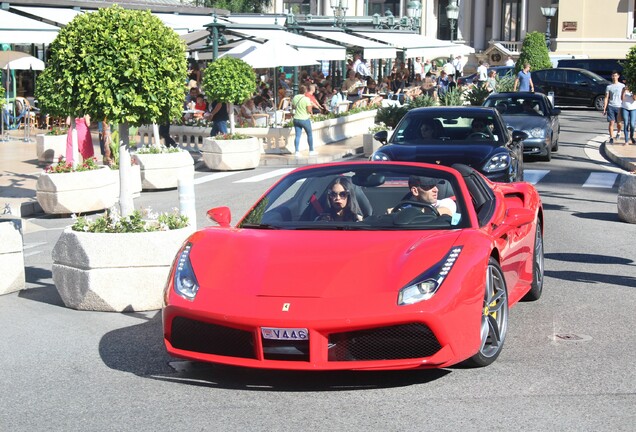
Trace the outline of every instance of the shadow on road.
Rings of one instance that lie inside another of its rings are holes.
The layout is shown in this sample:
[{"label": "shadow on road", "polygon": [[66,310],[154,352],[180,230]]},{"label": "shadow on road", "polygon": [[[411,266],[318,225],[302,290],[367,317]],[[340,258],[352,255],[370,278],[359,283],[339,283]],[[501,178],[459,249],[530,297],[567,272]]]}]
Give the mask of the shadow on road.
[{"label": "shadow on road", "polygon": [[52,305],[64,307],[64,304],[55,287],[52,283],[52,274],[51,270],[37,267],[27,266],[25,269],[25,280],[28,288],[19,292],[18,297]]},{"label": "shadow on road", "polygon": [[163,343],[161,314],[157,312],[153,317],[140,324],[111,331],[103,336],[99,344],[99,352],[104,364],[110,368],[144,377],[173,383],[216,388],[258,391],[280,391],[284,392],[357,390],[400,387],[431,382],[446,376],[451,371],[445,370],[392,371],[353,372],[349,371],[315,372],[281,371],[242,368],[187,361],[173,358],[167,354]]}]

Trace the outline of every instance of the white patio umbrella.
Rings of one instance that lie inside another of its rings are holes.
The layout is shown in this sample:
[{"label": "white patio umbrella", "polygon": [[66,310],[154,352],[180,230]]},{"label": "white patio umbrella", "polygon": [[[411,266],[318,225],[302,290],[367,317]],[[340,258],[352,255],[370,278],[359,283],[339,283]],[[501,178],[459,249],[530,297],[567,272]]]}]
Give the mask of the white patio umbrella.
[{"label": "white patio umbrella", "polygon": [[[259,44],[251,41],[247,41],[235,47],[223,54],[238,58],[249,64],[254,68],[270,68],[303,66],[319,64],[318,60],[286,44],[283,40],[275,39],[271,39],[263,44]],[[277,91],[278,77],[274,76],[274,106],[275,110],[277,106]]]}]

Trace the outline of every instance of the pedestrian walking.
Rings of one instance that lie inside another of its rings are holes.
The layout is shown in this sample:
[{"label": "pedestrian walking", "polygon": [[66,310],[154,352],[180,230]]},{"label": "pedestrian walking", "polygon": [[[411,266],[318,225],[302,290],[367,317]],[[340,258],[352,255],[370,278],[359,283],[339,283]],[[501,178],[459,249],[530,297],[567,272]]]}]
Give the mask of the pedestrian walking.
[{"label": "pedestrian walking", "polygon": [[309,155],[311,156],[316,154],[313,147],[313,137],[311,124],[310,111],[312,104],[311,100],[306,95],[307,89],[305,85],[299,85],[299,94],[295,95],[292,101],[292,106],[294,109],[293,123],[295,132],[295,156],[299,158],[300,154],[299,149],[300,139],[303,129],[307,135],[307,139],[309,148]]},{"label": "pedestrian walking", "polygon": [[[83,160],[85,160],[94,156],[94,151],[91,133],[90,132],[90,116],[87,114],[82,117],[75,118],[75,130],[77,131],[78,149],[79,154]],[[74,160],[72,137],[73,128],[69,127],[67,135],[66,156],[66,162],[74,164],[81,163],[79,160]],[[67,125],[71,126],[71,117],[69,116],[66,121]]]},{"label": "pedestrian walking", "polygon": [[611,77],[612,83],[606,87],[603,115],[606,115],[608,123],[608,129],[610,137],[609,141],[610,145],[614,143],[614,125],[616,124],[617,131],[616,138],[619,138],[621,131],[621,124],[620,111],[622,107],[622,102],[621,97],[623,89],[625,85],[619,82],[619,73],[616,71],[612,71]]},{"label": "pedestrian walking", "polygon": [[[626,85],[622,91],[622,116],[624,124],[624,128],[625,140],[624,145],[628,145],[629,143],[636,144],[634,137],[634,129],[636,125],[636,103],[634,95],[630,89]],[[627,135],[629,130],[629,136]]]},{"label": "pedestrian walking", "polygon": [[229,104],[216,101],[214,101],[208,105],[209,112],[204,114],[204,118],[212,120],[213,124],[211,131],[211,136],[213,137],[219,134],[228,134],[227,123],[229,120]]},{"label": "pedestrian walking", "polygon": [[491,70],[488,75],[488,78],[486,82],[485,87],[490,93],[496,93],[497,84],[497,80],[496,78],[497,74],[495,70]]},{"label": "pedestrian walking", "polygon": [[487,79],[487,75],[488,71],[486,65],[485,65],[483,60],[479,60],[478,64],[477,73],[477,78],[479,87],[484,87],[486,83]]},{"label": "pedestrian walking", "polygon": [[525,63],[522,70],[518,72],[514,82],[513,91],[517,91],[517,87],[521,91],[529,91],[534,92],[534,86],[531,78],[530,69],[530,63]]}]

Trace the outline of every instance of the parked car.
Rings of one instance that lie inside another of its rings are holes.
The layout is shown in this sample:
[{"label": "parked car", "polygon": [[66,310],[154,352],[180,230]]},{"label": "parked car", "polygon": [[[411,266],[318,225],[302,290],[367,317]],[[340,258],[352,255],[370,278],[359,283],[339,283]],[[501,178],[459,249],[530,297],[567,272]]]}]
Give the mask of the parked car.
[{"label": "parked car", "polygon": [[[510,307],[521,300],[537,300],[542,293],[544,277],[543,211],[539,192],[529,183],[491,183],[471,167],[388,162],[349,162],[302,167],[286,175],[261,197],[235,227],[229,224],[232,218],[228,206],[211,209],[207,214],[221,226],[207,227],[189,236],[176,258],[166,286],[162,323],[165,346],[170,355],[191,360],[255,368],[298,370],[384,370],[446,367],[466,360],[473,367],[487,366],[496,360],[505,343]],[[403,198],[415,178],[421,182],[415,187],[432,192],[438,184],[457,205],[453,215],[439,214],[433,205]],[[357,213],[354,221],[320,217],[336,203]],[[353,210],[353,198],[360,204]]]},{"label": "parked car", "polygon": [[614,70],[618,71],[622,76],[623,67],[621,63],[622,60],[616,59],[578,59],[560,59],[558,62],[558,68],[577,68],[584,69],[597,74],[598,75],[609,81],[611,80],[611,75]]},{"label": "parked car", "polygon": [[555,101],[554,105],[559,106],[584,106],[593,107],[597,110],[602,111],[604,106],[604,100],[606,88],[610,82],[596,74],[585,69],[571,68],[555,68],[551,69],[532,71],[531,74],[535,91],[543,93],[547,95],[550,91],[554,93]]},{"label": "parked car", "polygon": [[[497,73],[497,77],[501,78],[505,76],[513,76],[514,72],[514,66],[495,66],[487,69],[489,74],[491,70],[495,70]],[[477,73],[473,73],[473,74],[461,77],[460,76],[457,80],[458,85],[468,85],[472,84],[477,81]]]},{"label": "parked car", "polygon": [[528,137],[523,131],[509,131],[496,108],[474,107],[427,107],[410,110],[400,121],[389,139],[387,131],[375,133],[374,138],[386,145],[379,148],[370,158],[375,161],[398,161],[421,162],[451,166],[456,163],[466,164],[476,169],[492,181],[511,182],[523,180],[523,148],[522,141]]},{"label": "parked car", "polygon": [[529,137],[523,141],[523,151],[525,156],[537,156],[540,160],[551,161],[552,152],[558,151],[558,142],[560,130],[559,118],[560,110],[553,107],[549,99],[543,93],[529,92],[513,92],[509,93],[494,93],[488,96],[483,105],[489,107],[495,107],[502,115],[507,127],[525,132]]}]

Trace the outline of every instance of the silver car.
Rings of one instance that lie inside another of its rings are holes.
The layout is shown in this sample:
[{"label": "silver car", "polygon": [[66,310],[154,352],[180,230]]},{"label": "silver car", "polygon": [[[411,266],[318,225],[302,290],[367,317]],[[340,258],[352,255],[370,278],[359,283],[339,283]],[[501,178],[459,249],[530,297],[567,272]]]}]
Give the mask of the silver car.
[{"label": "silver car", "polygon": [[495,107],[501,114],[508,128],[525,132],[529,137],[523,141],[523,150],[524,156],[532,156],[544,161],[551,161],[552,153],[558,151],[558,143],[560,128],[559,119],[560,109],[554,108],[549,99],[543,93],[525,92],[512,92],[510,93],[492,93],[486,100],[483,105],[489,107]]}]

